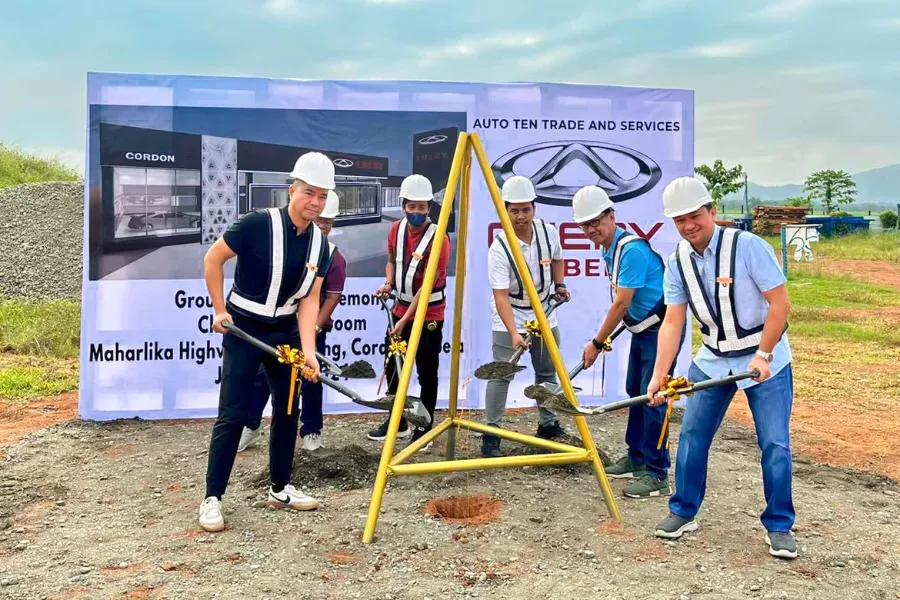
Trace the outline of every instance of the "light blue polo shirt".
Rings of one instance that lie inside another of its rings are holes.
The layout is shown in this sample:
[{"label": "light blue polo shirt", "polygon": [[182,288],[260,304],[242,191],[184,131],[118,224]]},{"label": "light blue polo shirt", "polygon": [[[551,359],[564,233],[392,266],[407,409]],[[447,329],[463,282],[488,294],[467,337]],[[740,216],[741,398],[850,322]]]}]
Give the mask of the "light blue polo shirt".
[{"label": "light blue polo shirt", "polygon": [[[638,242],[634,242],[625,247],[622,252],[620,258],[618,286],[635,290],[632,300],[627,312],[630,318],[639,321],[647,318],[663,296],[664,266],[647,244]],[[609,252],[604,249],[603,256],[608,272],[612,274],[612,264],[616,243],[626,232],[621,228],[617,226]]]},{"label": "light blue polo shirt", "polygon": [[[764,322],[770,306],[762,294],[786,283],[786,279],[776,258],[773,247],[760,237],[748,232],[741,232],[736,241],[737,255],[732,276],[734,283],[734,307],[738,323],[747,328]],[[715,379],[747,371],[754,354],[736,357],[718,357],[704,345],[700,346],[693,363],[709,377]],[[700,275],[700,282],[711,301],[715,297],[716,257],[715,253],[722,227],[716,226],[711,241],[701,256],[692,249],[691,254]],[[688,303],[688,292],[678,267],[677,250],[668,257],[665,270],[665,301],[667,305],[682,305]],[[792,361],[792,356],[786,332],[773,349],[773,360],[770,367],[773,377]],[[743,389],[757,384],[748,378],[736,384]],[[713,300],[711,310],[717,309]]]}]

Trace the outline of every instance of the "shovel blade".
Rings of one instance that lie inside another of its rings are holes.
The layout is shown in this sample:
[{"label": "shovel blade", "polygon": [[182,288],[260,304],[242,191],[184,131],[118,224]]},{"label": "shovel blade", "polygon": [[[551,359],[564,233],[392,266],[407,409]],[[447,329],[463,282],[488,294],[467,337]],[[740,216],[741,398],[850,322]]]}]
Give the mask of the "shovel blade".
[{"label": "shovel blade", "polygon": [[476,369],[474,374],[475,378],[488,381],[502,379],[512,376],[521,371],[525,370],[525,366],[517,365],[502,361],[495,361],[481,366]]},{"label": "shovel blade", "polygon": [[541,385],[532,385],[525,388],[525,396],[536,401],[538,405],[558,413],[577,415],[594,414],[590,411],[573,406],[563,395],[553,394],[548,388]]}]

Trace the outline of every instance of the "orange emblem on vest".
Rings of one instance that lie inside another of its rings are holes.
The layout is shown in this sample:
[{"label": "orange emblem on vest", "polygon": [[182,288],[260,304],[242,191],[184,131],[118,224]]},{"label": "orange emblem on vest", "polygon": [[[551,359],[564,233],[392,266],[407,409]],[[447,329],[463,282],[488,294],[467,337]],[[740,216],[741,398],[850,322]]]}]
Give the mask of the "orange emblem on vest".
[{"label": "orange emblem on vest", "polygon": [[314,272],[316,272],[318,269],[317,265],[311,263],[307,263],[306,267],[309,271]]}]

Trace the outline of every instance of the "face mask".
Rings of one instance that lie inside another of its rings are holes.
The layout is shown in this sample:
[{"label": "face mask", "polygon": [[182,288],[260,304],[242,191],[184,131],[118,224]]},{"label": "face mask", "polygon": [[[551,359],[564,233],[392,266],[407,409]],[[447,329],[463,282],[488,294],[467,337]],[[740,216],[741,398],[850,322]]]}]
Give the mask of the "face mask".
[{"label": "face mask", "polygon": [[405,216],[410,224],[415,227],[419,227],[423,226],[427,218],[427,214],[421,213],[409,213]]}]

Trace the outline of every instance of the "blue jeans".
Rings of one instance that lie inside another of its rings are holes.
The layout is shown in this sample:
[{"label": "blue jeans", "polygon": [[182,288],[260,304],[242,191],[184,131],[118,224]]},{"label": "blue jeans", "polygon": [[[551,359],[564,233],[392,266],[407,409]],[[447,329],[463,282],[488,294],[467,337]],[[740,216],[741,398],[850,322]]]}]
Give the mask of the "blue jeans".
[{"label": "blue jeans", "polygon": [[[795,513],[792,497],[792,469],[789,432],[789,425],[793,396],[792,368],[790,364],[773,377],[745,390],[756,429],[758,444],[762,452],[762,466],[765,498],[768,505],[761,516],[761,521],[768,532],[789,532],[794,523]],[[671,512],[684,518],[693,518],[698,512],[706,490],[707,468],[711,442],[738,387],[733,384],[699,391],[687,399],[687,406],[683,418],[676,459],[676,490],[669,503]],[[710,379],[692,363],[689,374],[690,381],[698,382]]]},{"label": "blue jeans", "polygon": [[[323,426],[323,387],[321,383],[313,383],[298,377],[301,382],[301,393],[300,436],[303,437],[313,433],[320,434]],[[270,396],[270,386],[264,370],[260,369],[256,379],[248,408],[248,417],[245,427],[255,430],[259,428],[264,410]],[[325,355],[325,348],[326,332],[322,331],[316,335],[316,347],[318,352]]]},{"label": "blue jeans", "polygon": [[[662,449],[657,449],[667,407],[665,404],[654,407],[644,405],[630,407],[625,437],[629,458],[634,466],[646,465],[647,472],[659,479],[666,479],[670,465],[670,456],[667,442],[668,433],[663,442]],[[654,369],[657,354],[658,326],[641,333],[632,335],[626,379],[626,392],[630,398],[645,394]],[[672,374],[675,365],[674,361],[668,374]]]}]

